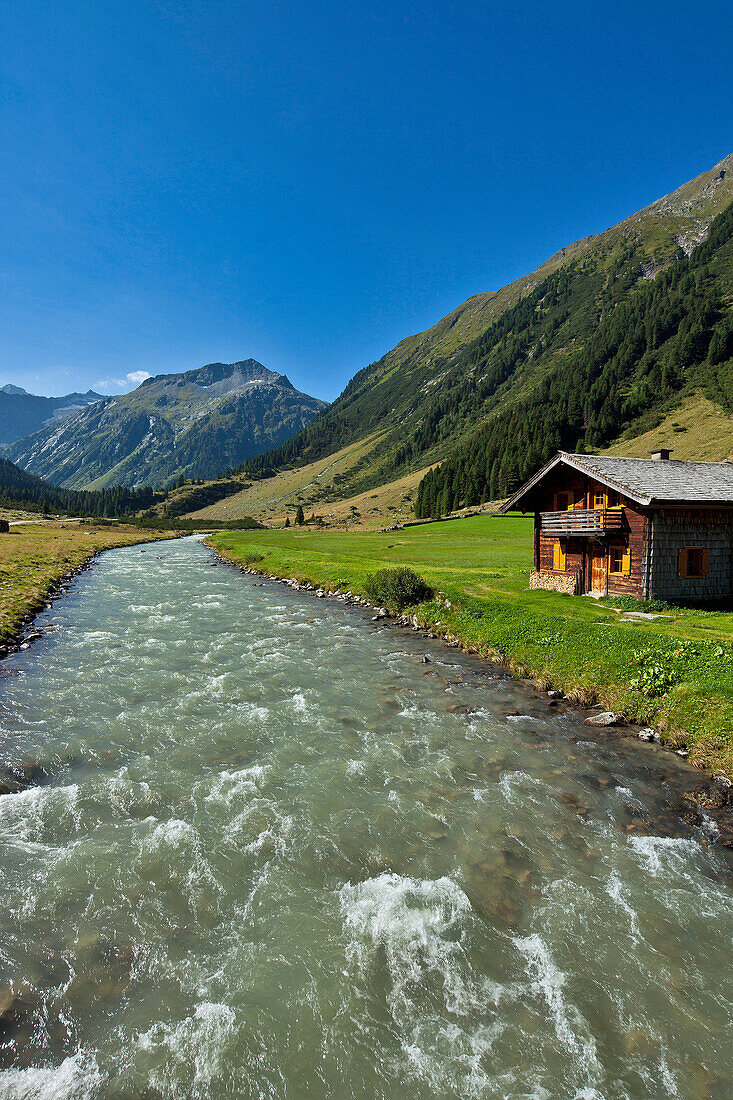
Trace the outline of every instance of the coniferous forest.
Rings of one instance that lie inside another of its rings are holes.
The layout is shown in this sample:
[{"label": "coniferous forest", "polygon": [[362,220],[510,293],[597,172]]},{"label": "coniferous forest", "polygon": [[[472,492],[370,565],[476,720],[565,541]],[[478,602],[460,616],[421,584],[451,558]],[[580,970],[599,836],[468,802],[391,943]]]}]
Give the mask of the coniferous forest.
[{"label": "coniferous forest", "polygon": [[426,518],[506,496],[558,449],[590,451],[604,447],[623,433],[638,434],[649,429],[688,395],[700,390],[718,406],[733,411],[733,206],[728,206],[711,222],[705,242],[683,250],[666,224],[662,228],[653,211],[614,228],[560,263],[534,286],[529,278],[515,299],[488,327],[470,339],[448,334],[471,313],[471,300],[426,333],[408,339],[377,362],[359,371],[332,405],[286,443],[247,462],[236,471],[253,480],[318,460],[360,441],[370,439],[341,485],[346,495],[362,492],[439,462],[422,480],[414,503],[417,517]]},{"label": "coniferous forest", "polygon": [[[558,450],[589,451],[603,447],[634,423],[676,401],[681,392],[699,389],[725,408],[733,412],[733,310],[730,299],[733,270],[733,209],[732,205],[713,221],[707,240],[639,287],[629,255],[618,254],[594,300],[584,305],[598,312],[592,337],[580,343],[573,332],[580,313],[569,309],[583,265],[555,272],[465,351],[465,385],[439,399],[404,446],[426,448],[444,437],[460,422],[463,407],[494,399],[498,411],[421,480],[414,509],[418,518],[437,517],[456,509],[507,496]],[[524,397],[501,409],[502,383],[534,359],[535,383]]]},{"label": "coniferous forest", "polygon": [[17,508],[38,512],[58,512],[70,515],[105,517],[131,516],[163,499],[165,494],[156,492],[148,486],[132,489],[119,486],[101,490],[74,491],[57,487],[21,469],[6,459],[0,459],[0,508]]}]

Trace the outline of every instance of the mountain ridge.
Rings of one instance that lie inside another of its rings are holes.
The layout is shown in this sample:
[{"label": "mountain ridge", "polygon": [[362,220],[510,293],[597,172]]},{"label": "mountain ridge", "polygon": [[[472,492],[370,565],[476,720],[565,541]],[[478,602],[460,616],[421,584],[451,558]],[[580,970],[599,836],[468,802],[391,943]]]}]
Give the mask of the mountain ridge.
[{"label": "mountain ridge", "polygon": [[105,398],[91,389],[86,393],[75,392],[58,397],[50,397],[31,394],[21,387],[9,383],[0,388],[0,448],[5,447],[23,437],[68,416],[88,405]]},{"label": "mountain ridge", "polygon": [[222,470],[285,440],[311,420],[327,403],[297,391],[288,379],[250,358],[230,364],[212,363],[188,371],[149,377],[130,393],[107,398],[56,425],[12,443],[6,454],[17,464],[55,484],[74,489],[147,484],[162,486],[181,476],[203,478],[217,476]]},{"label": "mountain ridge", "polygon": [[[337,480],[322,479],[308,506],[354,496],[445,460],[485,424],[538,390],[581,348],[591,349],[601,319],[648,287],[656,285],[675,264],[688,260],[696,247],[706,239],[712,223],[733,201],[733,157],[732,153],[706,171],[601,233],[591,234],[559,249],[534,271],[498,290],[475,294],[433,326],[403,339],[380,359],[357,372],[336,400],[301,432],[281,446],[244,464],[242,471],[248,479],[308,465],[374,436],[369,449],[358,446],[359,457],[347,470],[342,463]],[[715,310],[727,311],[733,277],[726,257],[711,276],[717,285]],[[631,356],[619,374],[619,385],[640,386],[632,379]],[[619,435],[632,424],[634,416],[651,413],[639,407],[619,428]],[[680,401],[688,381],[680,372]],[[230,515],[237,498],[228,501]]]}]

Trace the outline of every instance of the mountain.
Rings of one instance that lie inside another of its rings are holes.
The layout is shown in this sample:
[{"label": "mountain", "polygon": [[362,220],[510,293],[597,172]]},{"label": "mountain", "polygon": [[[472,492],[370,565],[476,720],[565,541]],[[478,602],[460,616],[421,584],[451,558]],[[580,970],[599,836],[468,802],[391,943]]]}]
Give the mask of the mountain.
[{"label": "mountain", "polygon": [[[419,487],[415,507],[418,517],[432,516],[508,495],[557,450],[594,451],[615,444],[616,453],[626,453],[639,435],[654,441],[669,421],[673,431],[687,432],[682,415],[694,404],[709,407],[726,426],[718,444],[726,450],[706,457],[729,458],[733,393],[733,202],[711,222],[705,239],[638,285],[622,286],[630,277],[620,256],[591,293],[582,276],[569,270],[563,279],[553,277],[502,319],[515,343],[508,349],[498,331],[490,330],[470,349],[479,399],[493,387],[491,415],[451,447],[444,463],[426,475]],[[454,391],[444,403],[445,421],[455,417],[462,393]],[[699,438],[696,446],[707,451],[710,442]]]},{"label": "mountain", "polygon": [[70,488],[98,488],[114,485],[163,485],[180,476],[195,478],[211,477],[281,443],[307,425],[327,403],[297,391],[286,376],[271,371],[253,359],[230,364],[214,363],[184,373],[151,377],[130,393],[105,399],[65,420],[14,443],[6,452],[15,463],[53,483]]},{"label": "mountain", "polygon": [[[347,498],[442,462],[445,471],[431,474],[428,509],[447,509],[508,491],[553,448],[602,447],[622,435],[648,430],[672,409],[700,391],[728,416],[733,406],[733,368],[730,364],[733,287],[732,218],[733,154],[708,171],[610,229],[564,247],[531,274],[496,292],[477,294],[425,332],[405,339],[384,357],[357,373],[334,403],[287,443],[244,464],[243,472],[248,479],[312,463],[350,448],[356,457],[350,465],[339,457],[339,482],[320,481],[320,500]],[[476,441],[482,431],[492,438]]]},{"label": "mountain", "polygon": [[22,388],[11,384],[7,384],[0,388],[0,446],[5,446],[29,434],[37,431],[80,410],[90,404],[103,399],[102,395],[90,390],[85,393],[73,393],[58,397],[49,397],[32,395]]}]

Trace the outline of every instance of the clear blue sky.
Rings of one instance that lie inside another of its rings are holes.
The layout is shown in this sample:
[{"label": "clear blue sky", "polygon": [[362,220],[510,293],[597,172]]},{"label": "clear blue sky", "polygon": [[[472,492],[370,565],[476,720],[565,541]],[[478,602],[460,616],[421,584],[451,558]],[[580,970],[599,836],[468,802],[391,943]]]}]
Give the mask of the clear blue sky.
[{"label": "clear blue sky", "polygon": [[206,362],[254,356],[307,391],[331,399],[355,372],[409,334],[433,323],[472,293],[497,287],[530,270],[564,243],[608,226],[707,168],[733,150],[733,8],[725,3],[635,3],[427,2],[240,0],[97,0],[4,3],[0,24],[2,68],[0,232],[0,385],[9,381],[41,394],[106,385],[108,393],[131,387],[126,376],[191,369]]}]

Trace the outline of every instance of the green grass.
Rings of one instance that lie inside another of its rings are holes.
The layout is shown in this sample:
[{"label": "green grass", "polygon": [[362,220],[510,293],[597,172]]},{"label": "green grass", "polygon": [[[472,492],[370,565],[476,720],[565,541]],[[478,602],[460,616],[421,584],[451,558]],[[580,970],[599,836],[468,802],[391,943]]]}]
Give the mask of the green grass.
[{"label": "green grass", "polygon": [[733,775],[733,613],[679,609],[664,611],[664,618],[629,622],[608,602],[528,590],[532,553],[532,519],[510,517],[481,517],[424,525],[393,532],[343,532],[299,530],[218,533],[209,540],[223,555],[241,563],[262,554],[255,567],[276,576],[293,577],[326,587],[366,595],[367,577],[385,567],[408,566],[420,573],[439,595],[416,609],[420,622],[444,635],[456,637],[469,649],[511,666],[518,675],[533,677],[544,687],[558,686],[580,701],[597,700],[634,720],[655,725],[673,745],[688,744],[691,762]]}]

